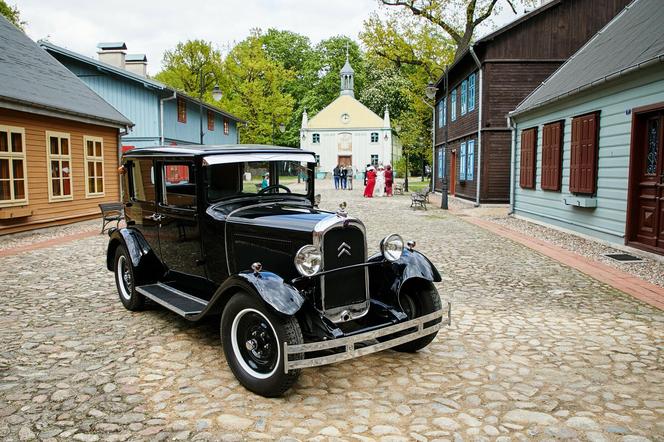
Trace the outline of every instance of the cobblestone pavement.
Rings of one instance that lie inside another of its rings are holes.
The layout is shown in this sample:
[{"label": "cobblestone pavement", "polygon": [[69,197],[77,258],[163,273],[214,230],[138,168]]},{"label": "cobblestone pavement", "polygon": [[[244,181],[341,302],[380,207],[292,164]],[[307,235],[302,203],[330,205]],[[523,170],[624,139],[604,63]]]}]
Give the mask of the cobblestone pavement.
[{"label": "cobblestone pavement", "polygon": [[379,239],[394,230],[418,241],[418,248],[430,257],[444,273],[440,294],[453,300],[453,324],[426,349],[414,355],[388,351],[321,368],[305,370],[297,386],[283,399],[266,399],[247,392],[235,380],[224,361],[216,322],[193,325],[158,307],[139,313],[126,312],[117,298],[112,276],[104,267],[105,235],[0,258],[0,280],[4,284],[0,305],[0,440],[242,440],[270,439],[329,440],[547,440],[551,439],[640,441],[664,439],[664,314],[565,266],[438,210],[410,211],[408,196],[368,200],[361,198],[361,192],[323,191],[323,206],[331,208],[342,199],[348,200],[350,213],[361,217],[368,226],[370,247],[376,250]]}]

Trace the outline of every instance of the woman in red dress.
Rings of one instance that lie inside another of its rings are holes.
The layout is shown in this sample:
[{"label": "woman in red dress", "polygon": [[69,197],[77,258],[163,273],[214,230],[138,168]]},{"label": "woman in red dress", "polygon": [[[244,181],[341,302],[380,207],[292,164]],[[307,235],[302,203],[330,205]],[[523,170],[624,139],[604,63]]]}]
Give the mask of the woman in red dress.
[{"label": "woman in red dress", "polygon": [[370,166],[367,171],[367,182],[364,193],[364,197],[372,198],[376,181],[376,174],[375,170],[373,166]]},{"label": "woman in red dress", "polygon": [[386,194],[389,198],[393,195],[392,191],[393,181],[393,173],[392,168],[389,164],[388,166],[387,164],[385,174],[385,180]]}]

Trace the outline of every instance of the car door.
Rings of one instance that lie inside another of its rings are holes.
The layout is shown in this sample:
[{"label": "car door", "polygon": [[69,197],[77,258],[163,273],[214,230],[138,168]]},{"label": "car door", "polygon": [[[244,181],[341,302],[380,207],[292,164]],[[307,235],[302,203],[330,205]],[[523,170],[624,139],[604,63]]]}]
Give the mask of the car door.
[{"label": "car door", "polygon": [[155,254],[159,254],[159,246],[158,231],[159,227],[158,218],[156,211],[156,189],[153,159],[132,159],[125,164],[128,170],[128,194],[125,200],[125,215],[128,228],[134,229],[140,232],[146,240]]},{"label": "car door", "polygon": [[158,206],[160,254],[162,262],[167,266],[169,270],[193,276],[206,278],[206,274],[201,247],[199,221],[197,210],[197,191],[195,170],[193,161],[161,161],[157,163],[160,176],[160,197]]}]

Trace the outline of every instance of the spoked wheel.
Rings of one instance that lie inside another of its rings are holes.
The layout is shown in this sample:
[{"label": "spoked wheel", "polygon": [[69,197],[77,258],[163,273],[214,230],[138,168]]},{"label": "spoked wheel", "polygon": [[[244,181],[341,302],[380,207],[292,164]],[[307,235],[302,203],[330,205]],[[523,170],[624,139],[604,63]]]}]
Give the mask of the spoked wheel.
[{"label": "spoked wheel", "polygon": [[135,311],[143,309],[145,301],[144,296],[136,292],[135,285],[134,270],[130,259],[124,246],[119,246],[116,251],[114,263],[114,272],[117,290],[122,303],[128,310]]},{"label": "spoked wheel", "polygon": [[284,373],[283,342],[294,345],[303,343],[302,332],[295,317],[281,317],[268,310],[260,299],[242,292],[233,296],[224,309],[221,321],[221,336],[224,352],[229,365],[235,376],[244,387],[258,394],[268,397],[280,396],[293,385],[299,376],[299,370],[294,370]]},{"label": "spoked wheel", "polygon": [[[441,309],[442,305],[440,298],[436,289],[430,285],[426,286],[417,284],[402,288],[399,298],[399,302],[404,312],[407,316],[409,320],[432,313]],[[402,352],[415,352],[425,347],[433,341],[438,332],[437,331],[431,334],[395,347],[392,349]],[[423,324],[426,327],[441,321],[439,319]]]}]

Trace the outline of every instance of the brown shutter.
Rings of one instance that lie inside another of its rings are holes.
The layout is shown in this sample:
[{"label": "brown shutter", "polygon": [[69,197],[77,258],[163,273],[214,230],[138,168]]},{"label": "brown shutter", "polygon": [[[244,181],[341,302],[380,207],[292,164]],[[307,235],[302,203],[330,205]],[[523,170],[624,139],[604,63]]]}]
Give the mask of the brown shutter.
[{"label": "brown shutter", "polygon": [[573,193],[588,194],[594,194],[596,189],[597,173],[598,141],[598,114],[594,113],[573,118],[572,123],[570,175],[569,191]]},{"label": "brown shutter", "polygon": [[562,158],[562,134],[563,122],[554,122],[543,126],[542,143],[542,174],[541,189],[548,190],[559,191],[561,187],[561,174],[562,170],[561,166]]},{"label": "brown shutter", "polygon": [[520,173],[520,186],[523,188],[535,189],[536,144],[537,134],[537,128],[531,128],[522,131],[521,138],[521,150]]}]

